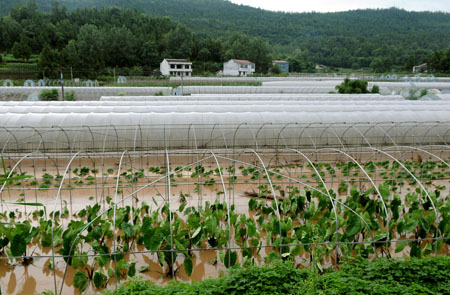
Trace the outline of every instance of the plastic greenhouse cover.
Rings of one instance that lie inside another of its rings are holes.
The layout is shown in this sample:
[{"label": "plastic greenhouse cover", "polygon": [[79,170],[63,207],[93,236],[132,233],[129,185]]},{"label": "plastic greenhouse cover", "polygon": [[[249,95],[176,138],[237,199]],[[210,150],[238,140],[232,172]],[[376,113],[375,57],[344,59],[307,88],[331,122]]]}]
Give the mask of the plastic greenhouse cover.
[{"label": "plastic greenhouse cover", "polygon": [[104,106],[100,105],[92,106],[85,105],[61,106],[36,105],[26,106],[14,105],[16,106],[3,106],[0,110],[0,114],[26,114],[41,113],[45,114],[60,113],[70,113],[74,114],[81,113],[142,113],[200,113],[257,113],[261,112],[272,113],[282,112],[295,113],[318,112],[334,112],[338,113],[347,112],[386,112],[401,111],[405,112],[442,111],[450,111],[450,105],[444,101],[430,102],[423,102],[419,101],[411,104],[405,103],[398,103],[382,104],[378,103],[346,104],[337,103],[321,104],[280,104],[276,102],[266,104],[262,103],[255,105],[250,104],[242,105],[231,104],[227,105],[204,104],[188,105],[181,104],[136,106],[132,105],[114,106]]}]

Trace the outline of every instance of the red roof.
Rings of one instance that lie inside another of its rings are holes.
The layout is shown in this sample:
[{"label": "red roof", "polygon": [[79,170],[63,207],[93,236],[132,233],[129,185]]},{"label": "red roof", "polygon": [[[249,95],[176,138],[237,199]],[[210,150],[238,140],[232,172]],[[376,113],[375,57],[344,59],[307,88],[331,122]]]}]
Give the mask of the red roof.
[{"label": "red roof", "polygon": [[243,64],[251,64],[253,63],[247,60],[243,60],[233,59],[235,62]]},{"label": "red roof", "polygon": [[283,60],[275,60],[272,62],[277,63],[289,63],[287,61]]}]

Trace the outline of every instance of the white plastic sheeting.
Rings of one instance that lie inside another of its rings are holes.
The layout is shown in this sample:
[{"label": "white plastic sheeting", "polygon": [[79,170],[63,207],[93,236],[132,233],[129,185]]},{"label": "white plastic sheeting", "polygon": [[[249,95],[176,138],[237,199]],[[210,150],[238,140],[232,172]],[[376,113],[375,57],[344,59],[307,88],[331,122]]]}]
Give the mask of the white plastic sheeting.
[{"label": "white plastic sheeting", "polygon": [[184,78],[178,77],[170,77],[171,82],[193,82],[200,83],[198,82],[213,83],[211,82],[218,83],[247,82],[253,82],[276,81],[311,81],[334,80],[342,80],[346,77],[342,76],[327,75],[329,76],[300,76],[294,77],[296,76],[288,77],[182,77]]},{"label": "white plastic sheeting", "polygon": [[[414,87],[422,89],[450,89],[450,83],[446,82],[395,82],[379,81],[374,82],[369,82],[367,87],[371,88],[375,85],[377,85],[381,88],[395,89],[400,88],[409,88]],[[262,86],[281,87],[291,87],[324,86],[334,86],[334,87],[344,81],[334,80],[326,80],[322,81],[277,81],[263,82]]]},{"label": "white plastic sheeting", "polygon": [[284,87],[260,86],[185,86],[177,88],[183,95],[198,94],[257,94],[261,93],[276,94],[300,94],[317,93],[321,93],[325,94],[330,92],[335,91],[335,87],[329,86],[320,86],[292,87],[288,86]]},{"label": "white plastic sheeting", "polygon": [[10,106],[4,105],[0,108],[0,114],[4,115],[19,114],[34,114],[41,113],[46,115],[69,113],[73,115],[77,114],[92,113],[124,113],[128,114],[147,113],[159,114],[166,113],[263,113],[276,113],[280,112],[289,113],[330,112],[380,112],[384,111],[393,112],[405,112],[409,111],[413,112],[434,111],[450,111],[450,104],[444,101],[437,101],[427,102],[421,101],[409,102],[405,101],[382,104],[378,102],[365,101],[360,103],[356,102],[349,102],[345,103],[339,102],[326,101],[319,104],[313,102],[306,104],[289,102],[282,104],[277,101],[267,101],[256,104],[211,104],[207,103],[203,104],[192,104],[140,105],[89,105],[76,104],[56,105],[35,104],[29,105],[14,105]]},{"label": "white plastic sheeting", "polygon": [[308,147],[316,148],[322,146],[365,146],[425,144],[447,145],[450,140],[450,111],[446,110],[421,111],[395,110],[360,111],[356,108],[343,111],[285,112],[258,112],[198,113],[194,112],[148,113],[35,113],[18,114],[8,113],[0,115],[0,150],[5,151],[103,151],[194,148],[271,147],[275,148],[293,147],[297,148]]},{"label": "white plastic sheeting", "polygon": [[[74,91],[77,100],[98,100],[101,96],[110,95],[123,95],[148,96],[162,93],[164,95],[170,95],[173,89],[169,87],[64,87],[64,92]],[[61,97],[61,87],[54,87],[0,87],[0,100],[9,100],[13,99],[18,100],[26,100],[29,96],[33,96],[37,97],[42,90],[49,89],[57,89]]]},{"label": "white plastic sheeting", "polygon": [[[49,108],[48,112],[55,107],[62,107],[73,110],[77,108],[92,107],[118,107],[161,106],[171,106],[175,107],[182,106],[203,106],[214,105],[237,106],[246,105],[255,106],[255,102],[246,100],[233,101],[229,100],[221,101],[223,100],[192,101],[189,100],[185,101],[78,101],[72,102],[64,101],[32,102],[28,101],[20,102],[16,101],[4,102],[0,102],[0,112],[6,113],[11,112],[16,112],[20,109],[21,111],[26,108],[30,112],[35,112],[42,109]],[[273,105],[304,106],[315,105],[344,105],[380,105],[380,101],[352,100],[347,100],[343,101],[335,100],[321,100],[317,101],[307,100],[303,101],[281,100],[261,100],[257,105],[265,105],[269,107]],[[422,101],[393,100],[391,101],[382,101],[382,105],[420,105],[425,103]],[[431,104],[437,105],[440,104],[448,104],[443,101],[436,101]]]},{"label": "white plastic sheeting", "polygon": [[298,94],[194,94],[190,96],[127,96],[129,97],[105,96],[101,97],[100,101],[277,101],[281,100],[298,101],[333,101],[362,100],[378,100],[383,101],[400,100],[404,100],[403,96],[395,95],[382,96],[378,94]]},{"label": "white plastic sheeting", "polygon": [[[110,101],[31,101],[16,101],[0,102],[0,108],[7,107],[38,107],[65,106],[69,107],[94,106],[171,106],[175,104],[188,105],[255,105],[255,101],[251,100],[186,100],[182,101],[176,100],[158,100],[130,101],[126,100],[122,101],[117,101],[114,100]],[[380,104],[380,101],[376,100],[357,100],[350,99],[346,100],[265,100],[258,101],[258,105],[264,104],[293,105],[318,105],[335,104],[340,105],[363,104]],[[420,101],[394,100],[384,100],[382,104],[417,104],[422,102]]]},{"label": "white plastic sheeting", "polygon": [[308,87],[325,86],[334,87],[344,82],[344,79],[335,79],[333,80],[320,80],[318,81],[314,80],[284,81],[272,81],[262,82],[262,86],[267,86],[276,87],[280,86],[297,87]]}]

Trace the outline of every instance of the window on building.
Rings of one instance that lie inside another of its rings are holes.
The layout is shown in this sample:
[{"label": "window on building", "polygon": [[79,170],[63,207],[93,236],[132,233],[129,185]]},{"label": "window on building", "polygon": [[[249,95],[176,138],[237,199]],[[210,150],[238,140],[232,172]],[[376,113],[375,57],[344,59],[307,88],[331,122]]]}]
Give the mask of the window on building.
[{"label": "window on building", "polygon": [[182,65],[177,65],[177,69],[182,69]]},{"label": "window on building", "polygon": [[173,64],[171,64],[170,67],[171,69],[175,69],[175,65]]},{"label": "window on building", "polygon": [[185,69],[190,69],[190,65],[185,65]]}]

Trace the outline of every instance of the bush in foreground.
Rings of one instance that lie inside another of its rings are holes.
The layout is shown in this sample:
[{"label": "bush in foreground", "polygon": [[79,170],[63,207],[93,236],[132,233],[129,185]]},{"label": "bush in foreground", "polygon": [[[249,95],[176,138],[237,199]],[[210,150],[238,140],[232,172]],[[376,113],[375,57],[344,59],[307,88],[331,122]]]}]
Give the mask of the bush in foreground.
[{"label": "bush in foreground", "polygon": [[39,94],[39,100],[42,101],[54,101],[58,100],[59,96],[58,90],[56,89],[43,89]]},{"label": "bush in foreground", "polygon": [[435,257],[423,259],[414,259],[406,261],[387,259],[379,259],[373,262],[361,261],[347,262],[340,271],[328,271],[324,274],[320,275],[307,270],[297,270],[291,262],[278,262],[271,266],[251,266],[247,268],[235,268],[222,278],[210,279],[192,284],[175,282],[164,287],[153,285],[147,281],[136,278],[131,279],[116,290],[104,291],[105,295],[141,294],[146,295],[194,295],[211,294],[215,295],[224,294],[305,294],[309,295],[316,294],[409,294],[450,294],[450,257]]}]

